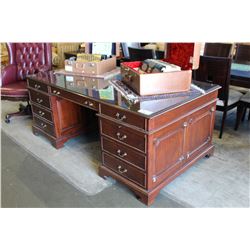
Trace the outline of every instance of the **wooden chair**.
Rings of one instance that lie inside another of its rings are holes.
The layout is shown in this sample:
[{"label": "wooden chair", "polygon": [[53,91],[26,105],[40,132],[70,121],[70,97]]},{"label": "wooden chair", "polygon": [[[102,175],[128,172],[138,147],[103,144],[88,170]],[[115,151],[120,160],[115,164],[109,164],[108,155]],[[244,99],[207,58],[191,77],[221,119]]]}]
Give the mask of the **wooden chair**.
[{"label": "wooden chair", "polygon": [[204,54],[204,56],[224,57],[231,57],[233,45],[232,44],[224,43],[205,43]]},{"label": "wooden chair", "polygon": [[250,45],[238,44],[236,44],[236,50],[234,58],[234,62],[238,63],[249,64],[250,64]]},{"label": "wooden chair", "polygon": [[[250,109],[250,92],[249,90],[245,95],[242,96],[238,104],[237,109],[237,115],[235,127],[235,130],[237,130],[241,121],[245,119],[244,118],[247,108]],[[250,120],[250,111],[249,109],[249,113],[248,120]]]},{"label": "wooden chair", "polygon": [[235,90],[230,90],[229,88],[230,78],[231,58],[221,57],[200,56],[200,64],[198,70],[194,71],[193,78],[196,80],[216,84],[221,86],[218,96],[219,99],[217,103],[217,110],[223,112],[223,114],[220,131],[219,138],[222,138],[223,131],[227,113],[230,110],[238,106],[239,101],[243,94]]}]

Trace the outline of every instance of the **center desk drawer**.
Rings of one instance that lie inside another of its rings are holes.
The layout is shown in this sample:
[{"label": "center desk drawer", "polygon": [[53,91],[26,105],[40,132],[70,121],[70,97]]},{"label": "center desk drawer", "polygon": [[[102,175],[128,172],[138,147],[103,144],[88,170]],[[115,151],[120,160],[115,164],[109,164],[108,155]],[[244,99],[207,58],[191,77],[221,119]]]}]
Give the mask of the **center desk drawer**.
[{"label": "center desk drawer", "polygon": [[42,91],[48,93],[48,86],[46,84],[37,82],[32,80],[28,80],[28,83],[29,87],[36,89],[40,91]]},{"label": "center desk drawer", "polygon": [[56,96],[64,98],[74,102],[80,105],[85,106],[91,109],[98,111],[98,102],[96,102],[90,99],[84,97],[77,94],[71,93],[70,92],[59,89],[52,87],[51,88],[51,93]]},{"label": "center desk drawer", "polygon": [[42,120],[37,117],[33,116],[33,118],[34,124],[45,132],[53,136],[54,134],[55,136],[54,127],[54,126],[50,124],[49,123]]},{"label": "center desk drawer", "polygon": [[120,175],[142,186],[143,187],[145,187],[145,181],[146,175],[140,171],[130,165],[123,162],[105,153],[103,153],[103,163],[106,167],[111,169]]},{"label": "center desk drawer", "polygon": [[103,114],[111,117],[117,120],[143,129],[146,129],[145,122],[146,122],[145,118],[142,117],[122,110],[118,109],[102,104],[101,107],[101,114]]},{"label": "center desk drawer", "polygon": [[50,98],[49,96],[33,90],[29,89],[31,101],[40,105],[44,106],[48,108],[50,108]]},{"label": "center desk drawer", "polygon": [[33,103],[32,102],[32,107],[33,113],[42,118],[44,118],[48,120],[49,121],[53,122],[52,113],[49,111],[45,110],[45,109],[38,106]]},{"label": "center desk drawer", "polygon": [[114,155],[115,155],[121,159],[142,169],[143,170],[147,169],[146,168],[146,156],[137,152],[134,150],[126,146],[121,144],[121,143],[110,140],[104,137],[102,137],[101,140],[102,140],[102,144],[103,150],[104,150]]},{"label": "center desk drawer", "polygon": [[105,135],[115,139],[121,142],[131,146],[142,151],[143,152],[145,152],[146,135],[143,134],[127,127],[121,125],[114,122],[112,122],[102,118],[101,120],[100,118],[100,125],[101,133]]}]

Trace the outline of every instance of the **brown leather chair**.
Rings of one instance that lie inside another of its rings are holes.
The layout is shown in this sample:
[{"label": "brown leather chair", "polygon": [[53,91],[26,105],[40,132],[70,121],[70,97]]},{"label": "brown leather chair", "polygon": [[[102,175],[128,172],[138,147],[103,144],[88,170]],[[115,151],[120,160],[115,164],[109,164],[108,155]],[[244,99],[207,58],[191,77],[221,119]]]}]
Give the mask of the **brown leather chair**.
[{"label": "brown leather chair", "polygon": [[19,112],[12,113],[6,115],[5,121],[9,124],[11,116],[15,116],[26,115],[31,114],[31,109],[29,103],[29,98],[26,81],[26,77],[27,75],[36,73],[40,71],[47,71],[52,69],[52,57],[51,44],[47,43],[7,43],[7,47],[9,56],[9,65],[3,68],[1,74],[1,100],[20,101],[27,101],[28,105],[26,106],[20,105]]},{"label": "brown leather chair", "polygon": [[224,57],[231,57],[232,50],[233,44],[223,43],[205,43],[204,54],[204,56]]},{"label": "brown leather chair", "polygon": [[230,79],[230,73],[232,58],[221,57],[201,56],[200,59],[200,64],[198,69],[194,71],[193,76],[194,80],[212,83],[222,86],[218,93],[217,110],[223,112],[222,121],[220,131],[219,138],[222,138],[223,131],[226,117],[228,111],[232,109],[237,107],[239,101],[243,94],[238,91],[229,89]]}]

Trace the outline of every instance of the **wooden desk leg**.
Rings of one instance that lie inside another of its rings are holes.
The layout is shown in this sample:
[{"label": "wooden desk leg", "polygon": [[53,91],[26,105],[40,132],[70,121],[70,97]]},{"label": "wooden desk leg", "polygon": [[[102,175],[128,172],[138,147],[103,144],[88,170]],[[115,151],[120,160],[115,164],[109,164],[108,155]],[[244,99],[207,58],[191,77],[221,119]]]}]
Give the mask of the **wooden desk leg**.
[{"label": "wooden desk leg", "polygon": [[64,147],[64,143],[67,141],[51,141],[51,143],[56,149],[60,149],[60,148]]}]

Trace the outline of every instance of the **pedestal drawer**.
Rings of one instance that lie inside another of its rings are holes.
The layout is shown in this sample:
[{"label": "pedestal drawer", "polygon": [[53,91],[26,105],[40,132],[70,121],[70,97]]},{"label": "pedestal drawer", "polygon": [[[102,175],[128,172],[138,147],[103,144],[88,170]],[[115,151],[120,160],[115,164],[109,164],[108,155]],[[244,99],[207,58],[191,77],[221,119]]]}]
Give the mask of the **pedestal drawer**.
[{"label": "pedestal drawer", "polygon": [[31,101],[45,107],[50,108],[50,98],[49,96],[33,90],[29,89]]},{"label": "pedestal drawer", "polygon": [[114,155],[115,155],[121,159],[144,170],[146,169],[146,156],[140,153],[139,153],[132,149],[126,146],[121,144],[121,143],[110,140],[104,137],[101,138],[102,142],[102,149]]},{"label": "pedestal drawer", "polygon": [[108,136],[113,138],[116,140],[126,144],[142,151],[143,152],[145,152],[145,148],[146,135],[143,134],[127,127],[109,121],[105,119],[100,119],[100,125],[101,133]]},{"label": "pedestal drawer", "polygon": [[112,156],[105,153],[103,153],[103,165],[111,169],[120,175],[134,182],[143,187],[147,186],[146,185],[146,175],[132,166],[128,164],[123,162],[124,161],[119,160]]},{"label": "pedestal drawer", "polygon": [[55,135],[55,133],[54,126],[35,116],[33,116],[34,125],[35,125],[41,129],[45,132],[53,136]]},{"label": "pedestal drawer", "polygon": [[48,93],[48,86],[45,84],[30,80],[28,80],[28,83],[29,87],[36,89],[40,91],[42,91]]},{"label": "pedestal drawer", "polygon": [[52,114],[51,112],[44,109],[45,108],[39,107],[40,106],[33,104],[35,103],[32,103],[32,107],[33,113],[42,118],[44,118],[49,121],[52,122],[53,122]]},{"label": "pedestal drawer", "polygon": [[102,104],[101,107],[101,113],[119,121],[121,121],[128,124],[144,129],[146,129],[145,123],[145,119],[143,117],[136,115],[133,114],[129,112],[124,111],[119,109],[113,108],[109,106]]}]

